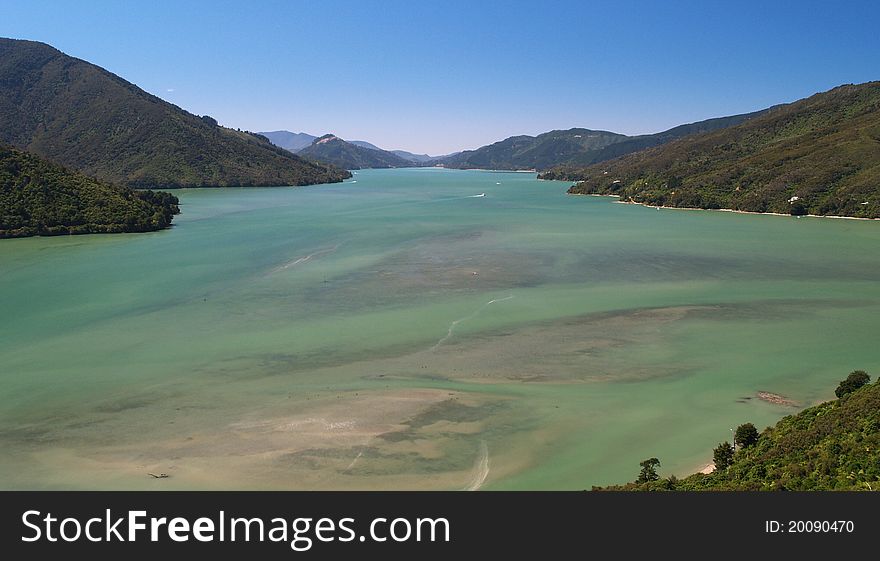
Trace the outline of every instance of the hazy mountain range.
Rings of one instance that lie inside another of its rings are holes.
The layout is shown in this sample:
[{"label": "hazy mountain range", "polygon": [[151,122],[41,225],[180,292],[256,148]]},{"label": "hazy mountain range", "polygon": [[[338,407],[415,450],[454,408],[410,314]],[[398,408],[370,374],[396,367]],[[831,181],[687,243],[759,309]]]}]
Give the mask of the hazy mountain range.
[{"label": "hazy mountain range", "polygon": [[[293,152],[298,153],[312,144],[318,137],[304,132],[296,133],[284,130],[257,133],[264,136],[277,146]],[[388,152],[401,158],[407,161],[411,164],[423,164],[430,162],[437,161],[455,154],[436,156],[431,156],[427,154],[419,154],[413,153],[403,150],[385,150],[370,142],[359,140],[347,140],[346,142],[362,148],[383,152]]]},{"label": "hazy mountain range", "polygon": [[[666,131],[647,135],[629,136],[613,132],[580,128],[550,131],[536,136],[522,135],[514,136],[480,148],[441,156],[432,156],[397,150],[388,152],[369,142],[353,140],[348,142],[356,146],[395,155],[416,166],[440,166],[459,169],[542,170],[561,165],[586,165],[607,160],[686,136],[710,131],[735,125],[761,114],[764,111],[711,119],[675,127]],[[305,148],[294,148],[313,136],[302,133],[291,133],[287,131],[260,132],[278,146],[301,153]],[[348,159],[337,158],[322,160],[347,169],[356,169],[351,166],[372,167],[362,164],[370,159]],[[387,165],[388,157],[378,158],[379,167],[401,167]],[[321,161],[322,153],[318,150],[309,154]]]}]

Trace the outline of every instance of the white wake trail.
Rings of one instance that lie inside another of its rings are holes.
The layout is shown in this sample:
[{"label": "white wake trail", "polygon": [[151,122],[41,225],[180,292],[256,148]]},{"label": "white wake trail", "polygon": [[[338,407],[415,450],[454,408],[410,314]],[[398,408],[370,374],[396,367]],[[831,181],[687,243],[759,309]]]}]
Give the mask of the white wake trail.
[{"label": "white wake trail", "polygon": [[316,257],[334,252],[343,244],[341,242],[329,248],[317,251],[284,264],[272,270],[273,273],[282,271],[296,266],[306,262]]},{"label": "white wake trail", "polygon": [[476,461],[475,461],[473,477],[467,487],[464,488],[465,491],[476,491],[480,489],[488,477],[490,469],[489,466],[489,455],[487,443],[483,440],[481,440],[479,453]]},{"label": "white wake trail", "polygon": [[344,472],[347,472],[351,470],[362,456],[364,451],[360,451],[355,457],[349,465],[345,468]]},{"label": "white wake trail", "polygon": [[453,321],[449,327],[446,335],[439,340],[435,345],[431,347],[431,351],[435,350],[450,338],[451,338],[457,325],[474,317],[487,307],[492,304],[512,299],[514,295],[508,295],[507,297],[491,300],[482,305],[469,315]]}]

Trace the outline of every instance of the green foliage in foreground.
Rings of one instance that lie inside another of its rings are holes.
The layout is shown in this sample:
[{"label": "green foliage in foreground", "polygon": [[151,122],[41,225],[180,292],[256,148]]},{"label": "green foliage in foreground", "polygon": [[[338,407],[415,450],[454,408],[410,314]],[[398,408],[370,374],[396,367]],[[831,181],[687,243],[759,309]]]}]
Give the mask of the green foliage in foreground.
[{"label": "green foliage in foreground", "polygon": [[659,459],[655,458],[651,458],[640,462],[641,470],[637,481],[641,483],[655,481],[660,479],[655,469],[661,465]]},{"label": "green foliage in foreground", "polygon": [[651,481],[640,477],[636,482],[593,490],[654,491],[739,490],[880,490],[880,382],[864,385],[841,398],[806,409],[795,415],[788,416],[763,431],[752,445],[738,449],[731,454],[729,443],[723,443],[715,450],[716,470],[710,474],[695,474],[680,480],[673,477]]},{"label": "green foliage in foreground", "polygon": [[746,448],[757,443],[759,436],[757,429],[752,423],[746,423],[739,426],[736,430],[734,440],[737,447]]},{"label": "green foliage in foreground", "polygon": [[839,398],[843,397],[867,384],[870,380],[870,376],[864,371],[860,370],[855,370],[845,380],[841,381],[838,387],[835,391],[835,395]]},{"label": "green foliage in foreground", "polygon": [[603,163],[585,167],[570,166],[551,170],[539,177],[579,181],[568,192],[575,194],[619,195],[622,200],[658,206],[735,210],[800,215],[806,214],[880,218],[880,81],[865,84],[842,86],[797,102],[777,107],[733,127],[687,137]]},{"label": "green foliage in foreground", "polygon": [[716,469],[727,469],[732,464],[734,453],[735,452],[733,447],[730,443],[725,441],[719,444],[713,451],[713,459]]},{"label": "green foliage in foreground", "polygon": [[138,232],[162,229],[170,225],[173,215],[179,212],[177,198],[167,193],[135,190],[108,184],[43,160],[37,156],[0,144],[0,238],[53,235],[98,233]]}]

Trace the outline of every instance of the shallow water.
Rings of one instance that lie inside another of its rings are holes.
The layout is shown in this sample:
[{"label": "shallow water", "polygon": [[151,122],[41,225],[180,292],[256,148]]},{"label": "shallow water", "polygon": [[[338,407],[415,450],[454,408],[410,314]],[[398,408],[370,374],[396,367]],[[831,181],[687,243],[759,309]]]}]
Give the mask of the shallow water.
[{"label": "shallow water", "polygon": [[686,475],[710,460],[711,449],[742,421],[765,426],[799,409],[758,400],[759,390],[783,395],[803,406],[832,397],[836,382],[856,367],[880,374],[876,335],[880,326],[880,223],[655,209],[615,203],[614,199],[567,196],[567,183],[537,181],[533,174],[413,169],[360,171],[346,184],[300,188],[186,190],[179,192],[183,213],[168,231],[146,234],[5,240],[0,243],[0,448],[0,487],[77,489],[284,488],[576,489],[633,479],[642,458],[659,456],[664,474]]}]

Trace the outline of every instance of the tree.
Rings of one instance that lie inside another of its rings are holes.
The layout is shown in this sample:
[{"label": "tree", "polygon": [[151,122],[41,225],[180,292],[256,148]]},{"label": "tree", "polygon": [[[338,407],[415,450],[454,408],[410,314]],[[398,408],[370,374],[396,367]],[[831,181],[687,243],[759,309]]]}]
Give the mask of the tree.
[{"label": "tree", "polygon": [[793,202],[790,207],[790,214],[793,216],[803,216],[807,214],[807,210],[806,206],[802,203],[798,202]]},{"label": "tree", "polygon": [[736,430],[734,440],[735,444],[741,448],[745,448],[754,445],[758,440],[759,434],[755,426],[751,423],[746,423],[739,426]]},{"label": "tree", "polygon": [[731,444],[725,441],[721,443],[714,449],[713,458],[716,470],[724,470],[732,465],[734,450]]},{"label": "tree", "polygon": [[659,480],[659,476],[656,471],[656,468],[660,466],[660,462],[658,458],[654,457],[655,458],[650,458],[640,462],[641,470],[637,482],[642,483]]},{"label": "tree", "polygon": [[835,394],[839,399],[857,390],[868,383],[870,381],[870,377],[864,370],[855,370],[845,380],[841,381],[835,392]]}]

